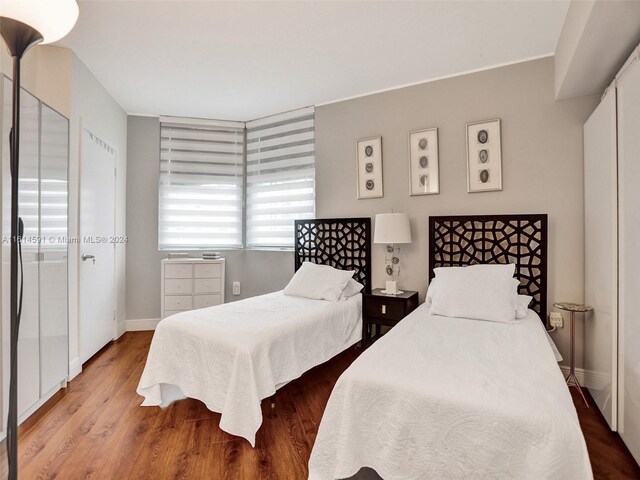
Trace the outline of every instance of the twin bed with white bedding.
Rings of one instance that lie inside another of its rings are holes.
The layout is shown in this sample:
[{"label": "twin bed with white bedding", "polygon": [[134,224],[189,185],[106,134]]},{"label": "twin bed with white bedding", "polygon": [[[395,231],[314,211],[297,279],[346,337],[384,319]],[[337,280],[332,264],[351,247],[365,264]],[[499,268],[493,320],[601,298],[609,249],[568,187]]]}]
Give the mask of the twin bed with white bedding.
[{"label": "twin bed with white bedding", "polygon": [[[286,290],[213,307],[180,313],[163,319],[157,326],[137,392],[144,397],[143,406],[165,406],[175,400],[188,397],[200,400],[212,411],[221,413],[220,429],[244,438],[254,446],[256,433],[262,422],[261,400],[273,395],[277,389],[358,342],[362,333],[361,296],[357,289],[370,290],[370,218],[351,218],[296,221],[295,267],[297,271]],[[347,291],[354,279],[361,283],[358,288]],[[304,298],[301,294],[316,298]]]},{"label": "twin bed with white bedding", "polygon": [[325,362],[361,339],[361,293],[337,302],[284,295],[281,291],[218,306],[176,314],[161,321],[156,330],[137,392],[145,397],[142,406],[165,405],[174,400],[188,397],[200,400],[212,411],[221,413],[220,428],[229,433],[245,438],[254,446],[255,435],[262,422],[261,400],[271,396],[281,387],[315,366]]},{"label": "twin bed with white bedding", "polygon": [[[508,215],[502,216],[430,217],[430,278],[440,269],[432,299],[414,311],[365,352],[340,376],[326,407],[309,462],[309,478],[315,480],[358,478],[458,480],[462,479],[592,479],[592,474],[587,450],[570,394],[557,363],[556,355],[540,317],[546,318],[546,295],[547,215]],[[517,320],[519,299],[516,293],[527,294],[533,305]],[[515,272],[520,284],[509,302],[509,285]],[[480,265],[469,270],[456,268],[471,264],[504,264],[488,269]],[[462,312],[470,318],[458,317],[457,312]]]},{"label": "twin bed with white bedding", "polygon": [[329,480],[349,478],[365,467],[373,468],[382,479],[585,479],[592,478],[588,455],[572,400],[538,315],[530,309],[526,318],[511,324],[430,315],[429,306],[423,304],[359,357],[338,380],[324,413],[309,464],[310,480]]}]

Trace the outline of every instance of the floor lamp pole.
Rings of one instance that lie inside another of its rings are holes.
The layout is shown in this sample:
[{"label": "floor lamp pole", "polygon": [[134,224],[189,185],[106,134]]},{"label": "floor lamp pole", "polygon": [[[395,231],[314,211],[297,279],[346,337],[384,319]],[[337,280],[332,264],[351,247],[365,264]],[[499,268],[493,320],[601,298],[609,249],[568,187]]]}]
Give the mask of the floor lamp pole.
[{"label": "floor lamp pole", "polygon": [[19,262],[21,255],[20,242],[23,231],[22,222],[18,214],[19,186],[20,92],[20,74],[21,60],[25,52],[32,46],[43,40],[42,34],[28,25],[10,18],[0,17],[0,33],[4,39],[13,60],[12,105],[12,126],[10,136],[11,205],[10,295],[10,373],[9,404],[7,426],[7,454],[9,471],[8,480],[17,480],[18,476],[17,421],[17,397],[18,383],[17,374],[19,326],[22,302],[21,274],[19,278]]},{"label": "floor lamp pole", "polygon": [[20,69],[21,57],[13,56],[12,105],[12,126],[10,136],[11,202],[10,294],[10,372],[9,405],[7,425],[7,446],[9,473],[8,480],[17,480],[17,392],[18,388],[17,379],[18,344],[20,316],[21,305],[19,305],[18,275],[19,223],[18,208],[19,146],[20,120]]}]

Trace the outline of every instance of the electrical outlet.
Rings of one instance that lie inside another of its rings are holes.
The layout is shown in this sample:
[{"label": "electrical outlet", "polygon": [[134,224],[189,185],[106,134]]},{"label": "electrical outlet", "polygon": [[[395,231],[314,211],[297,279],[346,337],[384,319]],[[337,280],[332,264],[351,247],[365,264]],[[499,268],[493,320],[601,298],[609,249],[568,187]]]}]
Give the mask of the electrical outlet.
[{"label": "electrical outlet", "polygon": [[240,295],[241,289],[241,283],[238,281],[232,283],[232,291],[233,295]]},{"label": "electrical outlet", "polygon": [[559,328],[563,328],[563,318],[561,313],[557,312],[551,312],[550,315],[550,325],[553,327]]}]

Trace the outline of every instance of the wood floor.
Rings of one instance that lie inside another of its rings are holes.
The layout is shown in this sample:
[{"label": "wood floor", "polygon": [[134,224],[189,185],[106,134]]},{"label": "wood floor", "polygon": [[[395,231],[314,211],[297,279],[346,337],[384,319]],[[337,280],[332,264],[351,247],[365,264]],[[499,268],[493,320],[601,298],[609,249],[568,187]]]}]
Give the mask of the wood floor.
[{"label": "wood floor", "polygon": [[[189,399],[177,402],[165,409],[139,407],[142,398],[135,394],[153,332],[130,332],[102,351],[86,364],[83,371],[54,402],[21,428],[19,445],[20,479],[154,479],[287,479],[302,480],[307,478],[307,463],[323,410],[335,381],[357,355],[358,351],[351,349],[324,365],[317,367],[278,392],[279,416],[273,420],[267,418],[266,401],[263,410],[265,420],[257,435],[255,450],[246,441],[227,434],[218,428],[220,415],[209,411],[201,402]],[[586,409],[578,396],[574,396],[589,450],[596,479],[640,479],[640,471],[617,435],[610,432],[596,408]],[[5,479],[6,461],[3,453],[0,465],[0,475]]]},{"label": "wood floor", "polygon": [[587,408],[576,389],[572,387],[571,392],[585,438],[595,479],[640,479],[640,468],[617,433],[611,431],[590,395],[585,391],[590,408]]}]

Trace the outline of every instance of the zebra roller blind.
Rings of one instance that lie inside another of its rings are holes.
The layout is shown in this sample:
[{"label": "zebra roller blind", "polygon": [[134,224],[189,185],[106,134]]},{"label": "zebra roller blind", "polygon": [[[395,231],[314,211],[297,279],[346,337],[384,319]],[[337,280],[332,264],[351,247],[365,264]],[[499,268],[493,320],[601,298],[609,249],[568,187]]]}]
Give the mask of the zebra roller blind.
[{"label": "zebra roller blind", "polygon": [[246,213],[246,244],[248,248],[291,248],[294,243],[294,220],[314,218],[315,214],[315,176],[314,107],[301,109],[247,122]]},{"label": "zebra roller blind", "polygon": [[214,247],[243,247],[244,145],[244,123],[170,117],[160,117],[161,139],[159,200],[159,246],[160,250],[185,249],[204,249]]}]

